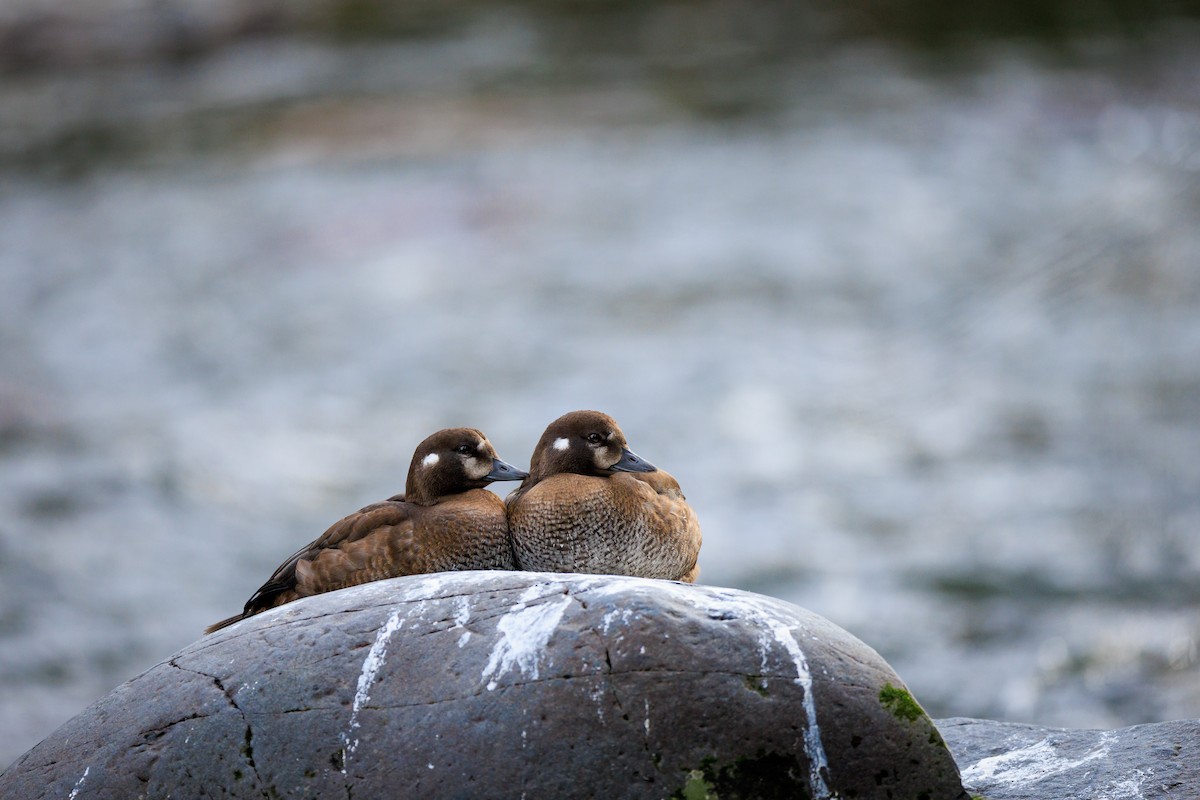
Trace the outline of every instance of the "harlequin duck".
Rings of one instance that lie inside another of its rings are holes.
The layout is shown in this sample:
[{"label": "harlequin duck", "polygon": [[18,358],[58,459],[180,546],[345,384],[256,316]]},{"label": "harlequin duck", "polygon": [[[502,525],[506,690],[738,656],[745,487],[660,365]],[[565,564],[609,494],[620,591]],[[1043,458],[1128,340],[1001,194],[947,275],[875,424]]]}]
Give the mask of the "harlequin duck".
[{"label": "harlequin duck", "polygon": [[567,413],[549,425],[536,446],[531,460],[530,475],[505,501],[517,567],[524,570],[616,574],[694,582],[699,572],[697,560],[702,534],[695,513],[687,503],[676,480],[629,450],[623,433],[610,416],[593,410]]},{"label": "harlequin duck", "polygon": [[499,459],[483,433],[470,427],[441,430],[424,440],[416,449],[408,473],[405,493],[367,506],[335,523],[320,537],[287,559],[246,603],[243,612],[207,627],[208,634],[248,617],[300,598],[371,581],[404,575],[466,569],[510,569],[514,567],[503,502],[497,495],[482,488],[490,482],[524,479],[528,474]]}]

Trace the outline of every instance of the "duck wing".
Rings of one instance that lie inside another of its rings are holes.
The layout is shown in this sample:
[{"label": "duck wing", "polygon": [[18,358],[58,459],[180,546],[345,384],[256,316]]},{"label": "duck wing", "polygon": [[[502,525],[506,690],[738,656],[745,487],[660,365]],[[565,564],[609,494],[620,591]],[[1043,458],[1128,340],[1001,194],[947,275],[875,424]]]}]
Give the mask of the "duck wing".
[{"label": "duck wing", "polygon": [[246,603],[242,613],[216,623],[205,630],[209,633],[266,610],[299,598],[390,576],[390,566],[413,538],[413,507],[402,500],[403,494],[392,499],[369,505],[335,523],[317,539],[298,550],[282,563]]}]

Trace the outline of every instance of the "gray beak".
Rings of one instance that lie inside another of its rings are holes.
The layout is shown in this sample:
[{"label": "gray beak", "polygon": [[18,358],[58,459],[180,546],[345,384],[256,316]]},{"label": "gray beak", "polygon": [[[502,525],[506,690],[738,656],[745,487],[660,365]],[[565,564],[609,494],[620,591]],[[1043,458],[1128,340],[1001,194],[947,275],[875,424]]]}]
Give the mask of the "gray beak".
[{"label": "gray beak", "polygon": [[517,468],[497,458],[493,459],[493,469],[485,476],[485,480],[492,481],[505,481],[522,480],[528,476],[528,473]]},{"label": "gray beak", "polygon": [[627,448],[624,448],[621,459],[609,468],[614,471],[631,472],[653,472],[658,470],[654,465],[637,455]]}]

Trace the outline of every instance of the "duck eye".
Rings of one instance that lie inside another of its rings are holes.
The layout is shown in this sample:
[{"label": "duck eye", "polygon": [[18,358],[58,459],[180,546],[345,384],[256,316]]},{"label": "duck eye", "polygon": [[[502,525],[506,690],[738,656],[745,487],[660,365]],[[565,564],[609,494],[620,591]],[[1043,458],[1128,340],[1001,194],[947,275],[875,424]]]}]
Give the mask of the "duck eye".
[{"label": "duck eye", "polygon": [[593,444],[597,444],[601,442],[602,438],[600,434],[596,433],[592,433],[587,436],[588,441]]},{"label": "duck eye", "polygon": [[469,445],[463,444],[455,448],[455,452],[464,455],[468,455],[473,454],[474,450]]}]

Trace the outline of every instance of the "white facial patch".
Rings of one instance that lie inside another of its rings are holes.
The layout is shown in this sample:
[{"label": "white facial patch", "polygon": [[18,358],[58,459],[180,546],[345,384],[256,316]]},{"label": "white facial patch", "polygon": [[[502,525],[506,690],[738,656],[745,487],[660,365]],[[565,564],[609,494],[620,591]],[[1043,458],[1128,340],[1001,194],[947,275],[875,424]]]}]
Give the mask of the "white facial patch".
[{"label": "white facial patch", "polygon": [[553,443],[553,449],[560,451],[566,451],[569,447],[569,440],[566,438],[557,438]]},{"label": "white facial patch", "polygon": [[438,463],[439,459],[439,455],[436,453],[429,453],[422,461],[422,465],[425,467],[430,467]]}]

